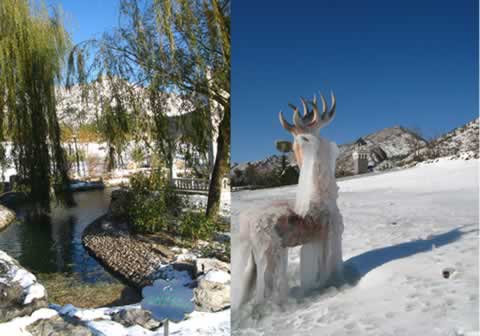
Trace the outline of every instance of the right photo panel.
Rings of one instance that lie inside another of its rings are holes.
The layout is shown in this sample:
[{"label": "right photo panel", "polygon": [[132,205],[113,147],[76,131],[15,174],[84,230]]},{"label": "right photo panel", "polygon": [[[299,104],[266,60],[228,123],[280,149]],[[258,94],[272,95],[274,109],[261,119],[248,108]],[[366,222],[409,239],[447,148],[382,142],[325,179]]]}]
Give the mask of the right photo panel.
[{"label": "right photo panel", "polygon": [[479,335],[479,204],[478,1],[411,0],[397,1],[326,1],[302,0],[285,2],[243,0],[232,2],[232,39],[231,196],[231,292],[232,334],[237,336],[328,335]]}]

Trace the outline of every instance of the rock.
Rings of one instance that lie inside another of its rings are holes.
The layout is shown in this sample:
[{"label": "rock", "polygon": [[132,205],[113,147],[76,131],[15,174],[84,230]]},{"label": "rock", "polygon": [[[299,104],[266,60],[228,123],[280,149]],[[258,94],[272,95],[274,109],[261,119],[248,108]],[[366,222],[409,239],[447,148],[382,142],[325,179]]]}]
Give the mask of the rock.
[{"label": "rock", "polygon": [[224,232],[214,232],[213,236],[213,240],[217,242],[222,243],[230,242],[231,236],[230,238],[230,233]]},{"label": "rock", "polygon": [[194,289],[194,294],[196,309],[200,311],[209,312],[215,312],[226,309],[230,306],[230,286],[222,283],[209,281],[203,277],[198,283],[198,287]]},{"label": "rock", "polygon": [[21,192],[9,191],[0,196],[0,203],[8,208],[14,209],[28,201],[28,197],[26,193],[25,192]]},{"label": "rock", "polygon": [[186,262],[175,262],[171,264],[174,270],[175,269],[177,271],[187,271],[190,276],[190,277],[194,278],[196,274],[196,267],[194,263],[185,261]]},{"label": "rock", "polygon": [[445,279],[453,278],[456,274],[456,270],[455,269],[451,267],[448,267],[442,270],[442,274]]},{"label": "rock", "polygon": [[211,258],[197,258],[195,261],[195,277],[197,277],[202,274],[205,274],[211,270],[220,270],[225,272],[230,273],[230,265],[217,259]]},{"label": "rock", "polygon": [[136,288],[141,288],[152,283],[165,261],[161,255],[152,249],[150,244],[139,240],[133,236],[124,231],[103,231],[101,227],[101,222],[94,222],[85,230],[82,238],[82,242],[86,249],[108,269],[122,278],[131,285]]},{"label": "rock", "polygon": [[117,220],[125,220],[127,217],[127,208],[130,196],[130,192],[126,189],[123,188],[112,191],[111,196],[111,201],[109,211],[111,218]]},{"label": "rock", "polygon": [[27,329],[33,336],[67,336],[71,335],[80,336],[93,336],[94,334],[90,329],[79,322],[72,319],[67,319],[57,316],[50,319],[46,319],[40,320],[28,326]]},{"label": "rock", "polygon": [[230,261],[230,249],[229,244],[225,243],[221,243],[213,241],[203,245],[196,244],[198,245],[190,251],[195,254],[197,258],[202,258],[217,259],[229,263]]},{"label": "rock", "polygon": [[203,278],[204,279],[211,282],[215,282],[225,284],[230,284],[231,278],[230,274],[224,271],[218,270],[209,270],[211,271],[207,272]]},{"label": "rock", "polygon": [[166,258],[171,259],[174,257],[174,253],[169,249],[163,245],[162,244],[154,243],[156,244],[151,244],[151,248],[155,251],[159,253]]},{"label": "rock", "polygon": [[163,324],[159,321],[155,320],[152,316],[150,312],[143,309],[123,309],[111,315],[112,320],[121,324],[126,327],[137,325],[147,329],[152,330],[156,329]]},{"label": "rock", "polygon": [[20,316],[29,315],[36,310],[42,308],[47,307],[46,291],[42,285],[38,283],[36,277],[19,265],[17,261],[12,258],[2,251],[0,251],[0,323],[6,322],[12,319]]},{"label": "rock", "polygon": [[0,205],[0,231],[3,229],[15,220],[16,216],[14,212],[2,205]]},{"label": "rock", "polygon": [[[90,329],[93,330],[95,336],[125,336],[131,335],[125,327],[118,323],[110,320],[99,320],[97,321],[92,321],[88,323]],[[146,335],[147,330],[143,329],[143,330],[135,335]]]},{"label": "rock", "polygon": [[195,273],[198,278],[198,286],[194,290],[195,303],[198,311],[216,312],[224,309],[230,306],[230,265],[217,259],[203,258],[199,258],[195,260]]}]

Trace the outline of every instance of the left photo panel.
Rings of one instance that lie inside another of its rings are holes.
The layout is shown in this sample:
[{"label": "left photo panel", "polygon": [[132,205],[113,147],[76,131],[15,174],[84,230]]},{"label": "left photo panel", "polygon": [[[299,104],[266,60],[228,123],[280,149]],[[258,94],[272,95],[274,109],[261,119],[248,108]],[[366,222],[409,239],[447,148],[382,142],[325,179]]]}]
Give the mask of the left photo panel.
[{"label": "left photo panel", "polygon": [[230,106],[231,4],[229,0],[0,0],[0,336],[41,335],[230,335]]}]

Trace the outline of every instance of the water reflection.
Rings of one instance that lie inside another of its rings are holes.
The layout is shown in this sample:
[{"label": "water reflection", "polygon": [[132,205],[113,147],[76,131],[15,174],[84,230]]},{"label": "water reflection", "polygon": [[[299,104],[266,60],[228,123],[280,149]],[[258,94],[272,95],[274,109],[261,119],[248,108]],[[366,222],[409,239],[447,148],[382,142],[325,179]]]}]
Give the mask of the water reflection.
[{"label": "water reflection", "polygon": [[18,220],[0,233],[0,249],[14,257],[25,267],[36,273],[68,273],[73,275],[81,281],[89,283],[100,281],[113,282],[114,278],[86,252],[81,242],[81,237],[84,230],[90,223],[107,211],[110,200],[110,189],[75,193],[76,207],[66,208],[57,204],[52,204],[52,210],[51,215],[33,216],[28,206],[24,206],[16,210]]}]

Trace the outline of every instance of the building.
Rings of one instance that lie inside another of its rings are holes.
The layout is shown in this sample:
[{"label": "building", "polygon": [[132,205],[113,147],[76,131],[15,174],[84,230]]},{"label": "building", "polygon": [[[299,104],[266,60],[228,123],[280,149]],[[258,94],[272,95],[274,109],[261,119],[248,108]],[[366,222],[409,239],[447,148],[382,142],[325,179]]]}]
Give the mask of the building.
[{"label": "building", "polygon": [[369,164],[369,153],[365,146],[360,144],[357,144],[354,151],[352,155],[353,157],[353,173],[354,175],[361,174],[365,173],[369,171],[368,162]]}]

